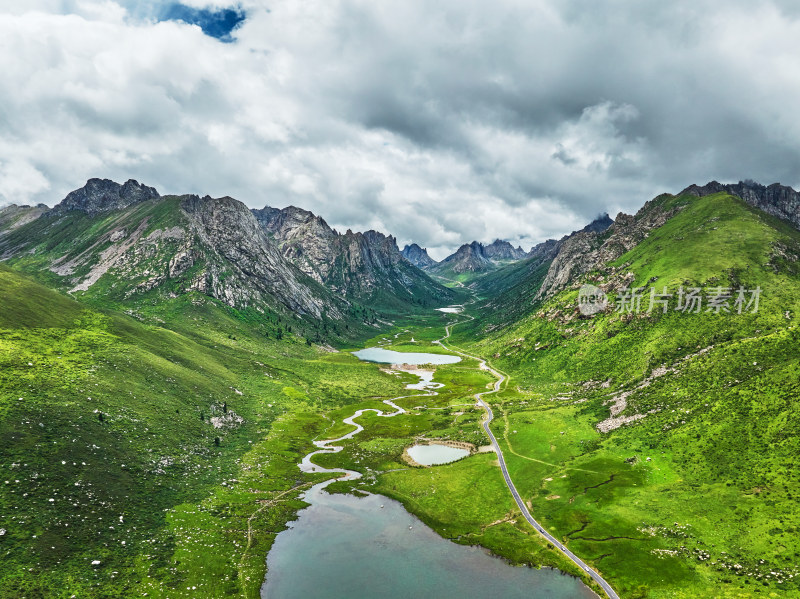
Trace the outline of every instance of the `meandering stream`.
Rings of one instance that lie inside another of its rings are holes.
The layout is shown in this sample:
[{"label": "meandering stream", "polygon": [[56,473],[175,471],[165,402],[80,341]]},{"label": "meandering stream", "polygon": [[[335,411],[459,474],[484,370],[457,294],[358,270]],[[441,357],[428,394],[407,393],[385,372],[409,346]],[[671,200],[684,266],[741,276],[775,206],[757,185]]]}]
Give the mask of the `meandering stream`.
[{"label": "meandering stream", "polygon": [[[436,391],[422,385],[431,381],[429,371],[420,373],[420,382],[406,388],[427,388],[428,392],[397,397],[383,402],[392,410],[361,409],[342,421],[355,427],[353,431],[334,439],[314,441],[317,449],[304,457],[298,467],[305,472],[339,473],[341,477],[315,485],[301,497],[311,505],[298,513],[298,519],[278,535],[267,559],[268,573],[261,592],[262,599],[324,599],[434,597],[441,599],[464,599],[489,597],[524,598],[538,596],[558,599],[596,597],[581,581],[554,570],[513,567],[480,548],[459,545],[441,537],[404,509],[399,502],[374,494],[363,497],[327,493],[324,488],[336,480],[352,480],[362,477],[359,472],[343,469],[327,469],[313,463],[313,457],[322,453],[335,453],[344,449],[338,443],[359,434],[365,428],[355,421],[368,410],[388,419],[407,412],[394,402],[405,398],[437,395]],[[451,354],[400,354],[389,351],[378,358],[376,352],[361,350],[361,359],[389,363],[453,363],[461,359]]]}]

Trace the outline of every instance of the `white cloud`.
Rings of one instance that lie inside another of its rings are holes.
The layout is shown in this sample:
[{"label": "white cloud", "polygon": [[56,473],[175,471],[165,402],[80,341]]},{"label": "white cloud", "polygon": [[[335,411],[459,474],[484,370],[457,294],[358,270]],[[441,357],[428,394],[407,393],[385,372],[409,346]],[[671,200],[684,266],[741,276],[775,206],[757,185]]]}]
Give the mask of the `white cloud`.
[{"label": "white cloud", "polygon": [[587,0],[484,3],[473,1],[378,3],[361,0],[282,0],[265,9],[261,2],[185,2],[199,8],[243,7],[249,15],[229,45],[208,37],[196,26],[155,20],[167,2],[58,1],[0,2],[0,201],[55,203],[89,177],[136,178],[165,192],[233,195],[252,206],[296,204],[321,214],[336,228],[377,228],[428,247],[439,257],[466,241],[505,238],[526,245],[579,228],[600,211],[632,211],[655,194],[714,178],[727,180],[743,178],[799,184],[800,127],[792,100],[800,95],[800,22],[789,4],[681,2],[658,5],[598,4]]},{"label": "white cloud", "polygon": [[[6,162],[0,161],[0,189],[5,190],[0,204],[15,203],[24,204],[29,195],[47,191],[49,187],[49,183],[45,175],[26,161],[13,159]],[[23,201],[15,202],[18,198]]]}]

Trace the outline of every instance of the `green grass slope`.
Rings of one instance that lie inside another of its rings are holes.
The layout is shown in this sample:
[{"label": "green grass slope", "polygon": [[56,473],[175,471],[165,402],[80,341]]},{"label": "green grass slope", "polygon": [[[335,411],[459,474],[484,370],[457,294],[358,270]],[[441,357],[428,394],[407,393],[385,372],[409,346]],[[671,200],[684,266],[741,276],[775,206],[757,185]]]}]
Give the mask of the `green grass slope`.
[{"label": "green grass slope", "polygon": [[476,279],[470,284],[470,288],[478,299],[478,308],[481,314],[480,321],[464,325],[471,328],[492,329],[501,327],[522,317],[528,313],[536,295],[553,260],[542,260],[538,258],[530,258],[506,266],[495,271],[487,273]]},{"label": "green grass slope", "polygon": [[454,268],[455,264],[444,262],[440,263],[424,271],[438,281],[449,284],[451,286],[458,283],[468,284],[483,276],[509,264],[513,264],[513,261],[506,264],[498,264],[487,262],[482,265],[480,270],[475,270],[461,271],[460,269]]},{"label": "green grass slope", "polygon": [[0,523],[3,570],[0,574],[0,597],[216,597],[233,596],[258,597],[268,546],[301,504],[296,496],[315,479],[298,471],[296,464],[328,422],[319,414],[363,399],[397,395],[401,383],[346,354],[315,349],[288,334],[280,341],[264,336],[256,324],[201,296],[187,296],[170,317],[171,329],[143,324],[127,316],[81,304],[0,265]]},{"label": "green grass slope", "polygon": [[[800,449],[800,330],[796,327],[800,306],[800,232],[724,193],[702,198],[663,196],[657,202],[682,209],[631,251],[583,278],[597,285],[643,287],[643,312],[636,314],[608,310],[591,318],[580,317],[577,307],[577,287],[561,293],[542,305],[529,306],[527,315],[498,331],[484,321],[456,329],[456,338],[473,352],[492,357],[492,364],[511,375],[505,393],[492,399],[497,408],[494,429],[502,443],[515,484],[542,523],[579,555],[597,567],[624,597],[688,597],[799,596],[800,512],[797,508],[800,484],[794,472]],[[651,287],[661,294],[665,288],[673,294],[681,287],[762,289],[758,313],[712,312],[690,313],[675,311],[676,296],[664,314],[659,307],[647,314]],[[609,422],[612,407],[619,422]],[[483,338],[471,342],[475,331]]]}]

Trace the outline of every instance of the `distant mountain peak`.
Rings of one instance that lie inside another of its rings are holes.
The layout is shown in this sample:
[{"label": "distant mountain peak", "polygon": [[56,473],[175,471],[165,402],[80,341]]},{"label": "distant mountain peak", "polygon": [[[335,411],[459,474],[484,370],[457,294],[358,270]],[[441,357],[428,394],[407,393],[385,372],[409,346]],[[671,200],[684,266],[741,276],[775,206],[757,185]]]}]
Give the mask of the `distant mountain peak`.
[{"label": "distant mountain peak", "polygon": [[161,197],[156,189],[142,184],[135,180],[131,179],[124,184],[120,184],[108,179],[91,178],[82,188],[70,192],[54,209],[58,212],[65,212],[71,210],[78,210],[93,215],[103,212],[125,208],[133,204]]},{"label": "distant mountain peak", "polygon": [[584,232],[594,232],[598,233],[604,231],[614,224],[614,220],[609,217],[608,213],[604,212],[580,230]]},{"label": "distant mountain peak", "polygon": [[453,254],[449,256],[431,269],[442,275],[451,273],[458,274],[483,272],[494,269],[506,262],[520,260],[526,257],[526,253],[521,247],[515,248],[507,241],[497,239],[491,244],[484,246],[481,242],[475,241],[463,245]]},{"label": "distant mountain peak", "polygon": [[421,248],[417,243],[413,243],[404,247],[401,253],[410,263],[419,268],[425,268],[436,265],[437,261],[433,260],[428,254],[426,248]]}]

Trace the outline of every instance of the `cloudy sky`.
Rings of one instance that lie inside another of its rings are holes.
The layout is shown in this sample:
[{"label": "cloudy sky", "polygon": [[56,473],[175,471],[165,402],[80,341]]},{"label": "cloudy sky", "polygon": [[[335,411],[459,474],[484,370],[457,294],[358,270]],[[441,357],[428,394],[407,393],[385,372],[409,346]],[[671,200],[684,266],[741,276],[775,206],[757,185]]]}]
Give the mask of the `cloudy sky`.
[{"label": "cloudy sky", "polygon": [[0,203],[56,203],[91,177],[140,180],[164,193],[232,195],[252,207],[298,205],[322,215],[335,228],[361,230],[375,228],[428,247],[438,259],[465,241],[505,238],[524,246],[580,228],[600,212],[632,211],[662,191],[676,192],[689,184],[746,179],[800,186],[800,11],[796,2],[751,0],[671,2],[568,0],[427,1],[321,0],[137,2],[118,0],[0,0]]}]

